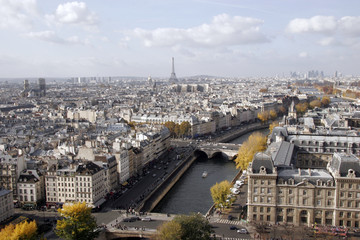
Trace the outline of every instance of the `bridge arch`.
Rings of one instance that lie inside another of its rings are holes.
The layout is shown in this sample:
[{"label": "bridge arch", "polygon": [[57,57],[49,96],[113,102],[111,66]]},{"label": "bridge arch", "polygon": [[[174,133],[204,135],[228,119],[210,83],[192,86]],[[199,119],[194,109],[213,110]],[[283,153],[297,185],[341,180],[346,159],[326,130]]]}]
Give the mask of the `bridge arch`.
[{"label": "bridge arch", "polygon": [[208,159],[209,158],[207,153],[205,151],[198,149],[196,149],[193,154],[196,158],[204,159]]}]

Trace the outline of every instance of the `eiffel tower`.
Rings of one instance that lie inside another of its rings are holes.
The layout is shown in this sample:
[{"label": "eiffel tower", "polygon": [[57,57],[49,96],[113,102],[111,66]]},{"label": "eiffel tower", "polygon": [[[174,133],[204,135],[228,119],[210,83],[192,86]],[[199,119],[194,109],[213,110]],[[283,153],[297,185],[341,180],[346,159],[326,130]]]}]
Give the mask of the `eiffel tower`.
[{"label": "eiffel tower", "polygon": [[178,82],[178,80],[175,73],[174,66],[174,57],[172,57],[172,71],[171,75],[169,79],[169,82],[172,84],[174,84]]}]

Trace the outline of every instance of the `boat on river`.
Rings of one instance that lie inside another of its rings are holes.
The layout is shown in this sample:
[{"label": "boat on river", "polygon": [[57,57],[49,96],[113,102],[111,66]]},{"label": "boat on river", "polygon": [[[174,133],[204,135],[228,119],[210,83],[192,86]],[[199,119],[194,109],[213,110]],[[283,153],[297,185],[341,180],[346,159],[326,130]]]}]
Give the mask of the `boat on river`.
[{"label": "boat on river", "polygon": [[208,173],[209,172],[205,171],[202,173],[202,177],[204,178],[207,177]]}]

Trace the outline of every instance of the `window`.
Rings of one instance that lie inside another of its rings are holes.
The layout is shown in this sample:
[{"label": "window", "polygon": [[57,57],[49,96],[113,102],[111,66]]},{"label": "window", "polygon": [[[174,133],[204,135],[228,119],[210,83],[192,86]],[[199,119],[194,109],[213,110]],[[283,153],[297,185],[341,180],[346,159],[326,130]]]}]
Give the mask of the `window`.
[{"label": "window", "polygon": [[253,201],[256,202],[257,202],[258,199],[257,196],[254,196]]},{"label": "window", "polygon": [[347,188],[352,189],[352,184],[350,182],[348,186],[350,186]]},{"label": "window", "polygon": [[264,197],[262,195],[260,198],[260,202],[263,203],[264,201]]},{"label": "window", "polygon": [[267,215],[267,219],[265,220],[270,221],[270,215]]},{"label": "window", "polygon": [[265,193],[265,188],[261,188],[261,193]]},{"label": "window", "polygon": [[321,190],[317,190],[317,194],[318,196],[321,195]]},{"label": "window", "polygon": [[307,198],[303,198],[303,205],[307,205]]},{"label": "window", "polygon": [[257,219],[257,215],[255,214],[253,214],[253,220],[256,220]]},{"label": "window", "polygon": [[270,207],[267,207],[267,213],[270,213],[271,209]]},{"label": "window", "polygon": [[255,194],[258,193],[258,188],[256,187],[254,187],[254,192]]},{"label": "window", "polygon": [[303,190],[303,195],[306,195],[307,193],[307,191],[305,190]]},{"label": "window", "polygon": [[293,197],[289,197],[289,204],[293,204]]},{"label": "window", "polygon": [[332,194],[332,192],[330,191],[328,191],[328,196],[331,196]]},{"label": "window", "polygon": [[353,193],[352,192],[348,192],[348,197],[351,198],[353,197]]},{"label": "window", "polygon": [[344,216],[344,212],[339,212],[339,217],[343,217]]},{"label": "window", "polygon": [[271,188],[268,188],[267,191],[268,194],[271,194]]},{"label": "window", "polygon": [[293,192],[293,190],[291,189],[289,189],[289,194],[292,194]]},{"label": "window", "polygon": [[253,207],[253,212],[257,212],[257,207]]},{"label": "window", "polygon": [[263,180],[261,180],[261,185],[264,185],[265,181]]},{"label": "window", "polygon": [[351,218],[351,212],[348,212],[347,214],[347,218]]},{"label": "window", "polygon": [[267,197],[267,203],[271,203],[272,198],[271,197]]},{"label": "window", "polygon": [[262,207],[260,207],[260,212],[263,213],[264,208]]},{"label": "window", "polygon": [[344,192],[340,192],[340,197],[344,197],[345,195],[345,193]]},{"label": "window", "polygon": [[319,198],[317,201],[317,206],[321,206],[321,200]]}]

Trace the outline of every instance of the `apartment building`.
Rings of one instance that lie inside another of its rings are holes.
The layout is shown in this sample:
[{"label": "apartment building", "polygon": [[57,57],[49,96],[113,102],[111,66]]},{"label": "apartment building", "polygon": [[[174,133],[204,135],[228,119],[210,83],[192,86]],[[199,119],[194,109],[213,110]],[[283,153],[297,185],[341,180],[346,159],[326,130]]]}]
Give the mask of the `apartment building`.
[{"label": "apartment building", "polygon": [[46,189],[46,203],[48,207],[53,206],[59,206],[67,202],[85,202],[92,207],[99,207],[105,200],[106,190],[103,185],[105,176],[105,170],[92,162],[84,162],[86,163],[73,164],[59,169],[54,165],[49,168],[45,177]]},{"label": "apartment building", "polygon": [[34,208],[36,207],[38,203],[41,203],[41,201],[45,200],[44,181],[44,177],[39,171],[35,170],[23,170],[19,177],[17,185],[18,195],[18,199],[22,206]]},{"label": "apartment building", "polygon": [[0,189],[0,223],[8,219],[14,215],[14,211],[13,196],[12,191],[4,189]]}]

